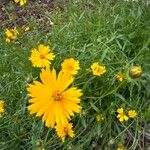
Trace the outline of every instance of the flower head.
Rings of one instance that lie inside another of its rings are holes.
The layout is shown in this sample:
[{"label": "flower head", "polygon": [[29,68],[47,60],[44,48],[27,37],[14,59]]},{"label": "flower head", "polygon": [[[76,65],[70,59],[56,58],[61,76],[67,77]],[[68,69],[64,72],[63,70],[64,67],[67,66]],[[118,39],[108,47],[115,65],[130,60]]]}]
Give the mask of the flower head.
[{"label": "flower head", "polygon": [[68,58],[70,59],[65,59],[61,65],[62,69],[62,71],[67,73],[71,75],[76,75],[77,74],[79,69],[80,69],[79,65],[79,61],[72,59],[74,58]]},{"label": "flower head", "polygon": [[10,43],[12,41],[8,38],[6,38],[6,43]]},{"label": "flower head", "polygon": [[126,79],[124,74],[120,72],[116,75],[116,79],[121,82]]},{"label": "flower head", "polygon": [[128,112],[128,116],[131,118],[135,118],[137,116],[137,112],[134,110],[129,110]]},{"label": "flower head", "polygon": [[141,76],[143,71],[141,66],[132,66],[129,71],[130,76],[133,78],[137,78]]},{"label": "flower head", "polygon": [[19,3],[20,6],[22,6],[26,4],[27,2],[27,0],[13,0],[16,2],[14,3]]},{"label": "flower head", "polygon": [[32,63],[33,67],[50,67],[48,66],[52,63],[49,61],[52,61],[55,57],[55,56],[51,51],[49,47],[50,46],[44,46],[46,45],[39,44],[37,48],[38,49],[32,49],[31,57],[29,59]]},{"label": "flower head", "polygon": [[28,110],[29,110],[31,114],[36,113],[36,116],[42,116],[42,121],[45,122],[46,126],[51,127],[52,127],[56,124],[63,124],[63,125],[67,123],[71,116],[74,116],[75,113],[79,113],[81,109],[80,102],[80,97],[82,94],[81,90],[76,88],[77,87],[73,87],[67,88],[70,86],[74,79],[73,77],[68,76],[68,74],[63,74],[60,72],[57,77],[55,69],[51,70],[47,69],[43,69],[40,75],[41,81],[43,82],[35,81],[34,80],[34,84],[29,84],[29,86],[27,89],[31,98],[29,101],[30,105],[28,106]]},{"label": "flower head", "polygon": [[12,40],[16,40],[17,38],[18,33],[19,34],[18,30],[16,28],[10,29],[7,28],[5,32],[6,39],[6,43],[7,41],[8,43]]},{"label": "flower head", "polygon": [[123,145],[119,145],[117,149],[118,150],[126,150],[124,146]]},{"label": "flower head", "polygon": [[102,65],[99,65],[98,62],[96,62],[92,64],[91,67],[93,74],[94,75],[99,76],[103,75],[106,71],[106,67]]},{"label": "flower head", "polygon": [[4,111],[4,101],[2,100],[0,100],[0,116],[1,118],[1,113],[5,112]]},{"label": "flower head", "polygon": [[74,131],[72,129],[72,123],[66,123],[65,125],[57,124],[55,127],[57,134],[62,140],[64,142],[66,136],[70,136],[72,139],[74,136]]},{"label": "flower head", "polygon": [[118,118],[120,122],[127,121],[128,120],[128,116],[126,116],[126,114],[124,112],[123,108],[118,108],[117,111],[118,114],[117,117]]},{"label": "flower head", "polygon": [[104,119],[104,118],[103,114],[100,114],[96,116],[96,120],[99,121],[103,121]]},{"label": "flower head", "polygon": [[87,116],[88,112],[86,110],[82,110],[81,115],[85,117]]},{"label": "flower head", "polygon": [[29,25],[28,27],[27,25],[24,29],[25,32],[28,32],[30,29]]}]

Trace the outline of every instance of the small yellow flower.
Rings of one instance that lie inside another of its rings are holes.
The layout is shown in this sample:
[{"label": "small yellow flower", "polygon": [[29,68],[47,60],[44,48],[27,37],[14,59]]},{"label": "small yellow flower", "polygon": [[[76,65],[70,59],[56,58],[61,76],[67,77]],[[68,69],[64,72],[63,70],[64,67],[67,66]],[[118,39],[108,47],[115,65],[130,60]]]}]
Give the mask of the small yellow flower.
[{"label": "small yellow flower", "polygon": [[28,32],[30,29],[29,25],[28,27],[27,25],[24,29],[25,32]]},{"label": "small yellow flower", "polygon": [[96,116],[96,120],[99,121],[103,121],[104,119],[104,118],[103,114],[100,114]]},{"label": "small yellow flower", "polygon": [[4,111],[4,101],[2,100],[0,100],[0,116],[1,118],[1,113],[5,112]]},{"label": "small yellow flower", "polygon": [[6,38],[6,42],[8,42],[8,43],[12,40],[16,40],[17,38],[18,33],[19,34],[18,30],[15,28],[11,29],[6,29],[5,34]]},{"label": "small yellow flower", "polygon": [[38,147],[37,150],[44,150],[46,149],[42,147]]},{"label": "small yellow flower", "polygon": [[39,45],[38,45],[37,49],[33,48],[35,49],[32,49],[31,57],[29,59],[32,63],[33,67],[49,67],[50,63],[51,64],[50,60],[51,62],[55,57],[56,56],[52,53],[50,48],[48,47],[50,46],[46,46],[41,44]]},{"label": "small yellow flower", "polygon": [[135,118],[137,116],[137,112],[134,110],[129,110],[128,112],[128,116],[131,118]]},{"label": "small yellow flower", "polygon": [[13,0],[16,2],[14,3],[19,3],[20,6],[22,6],[26,4],[27,2],[27,0]]},{"label": "small yellow flower", "polygon": [[117,117],[118,118],[120,122],[127,121],[128,120],[128,116],[126,116],[126,114],[124,112],[123,108],[118,108],[117,111],[118,114]]},{"label": "small yellow flower", "polygon": [[106,71],[106,67],[102,65],[99,65],[98,62],[96,62],[92,64],[91,67],[93,74],[94,75],[99,76],[103,75]]},{"label": "small yellow flower", "polygon": [[9,43],[10,43],[10,39],[8,38],[6,38],[6,42]]},{"label": "small yellow flower", "polygon": [[82,110],[81,114],[83,114],[81,115],[86,117],[88,113],[86,112],[88,111]]},{"label": "small yellow flower", "polygon": [[133,78],[137,78],[141,76],[143,71],[142,68],[143,67],[137,66],[132,66],[129,71],[130,76]]},{"label": "small yellow flower", "polygon": [[124,146],[123,145],[119,145],[121,146],[118,146],[117,150],[126,150]]},{"label": "small yellow flower", "polygon": [[67,73],[71,75],[76,75],[77,74],[79,69],[80,69],[79,62],[79,61],[72,59],[74,58],[68,58],[70,59],[65,59],[62,63],[61,65],[62,69],[62,71]]},{"label": "small yellow flower", "polygon": [[116,79],[121,82],[126,79],[124,74],[120,72],[116,75]]},{"label": "small yellow flower", "polygon": [[57,134],[61,139],[64,143],[65,139],[66,138],[64,137],[69,136],[72,138],[75,136],[74,131],[72,129],[73,125],[72,127],[72,123],[68,123],[64,125],[59,124],[58,123],[55,127]]}]

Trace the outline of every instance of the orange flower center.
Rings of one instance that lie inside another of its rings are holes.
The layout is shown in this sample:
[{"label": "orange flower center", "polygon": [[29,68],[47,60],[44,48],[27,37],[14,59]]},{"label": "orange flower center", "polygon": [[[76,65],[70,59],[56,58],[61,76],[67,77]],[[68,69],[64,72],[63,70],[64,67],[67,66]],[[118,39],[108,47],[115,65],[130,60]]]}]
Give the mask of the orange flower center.
[{"label": "orange flower center", "polygon": [[67,135],[68,134],[68,130],[67,127],[64,127],[64,131],[66,134]]},{"label": "orange flower center", "polygon": [[46,57],[42,54],[40,54],[40,58],[43,59]]},{"label": "orange flower center", "polygon": [[68,67],[68,70],[74,70],[73,64],[72,66],[71,63]]},{"label": "orange flower center", "polygon": [[54,93],[52,97],[53,97],[55,101],[61,101],[62,99],[62,93],[61,93],[58,91]]}]

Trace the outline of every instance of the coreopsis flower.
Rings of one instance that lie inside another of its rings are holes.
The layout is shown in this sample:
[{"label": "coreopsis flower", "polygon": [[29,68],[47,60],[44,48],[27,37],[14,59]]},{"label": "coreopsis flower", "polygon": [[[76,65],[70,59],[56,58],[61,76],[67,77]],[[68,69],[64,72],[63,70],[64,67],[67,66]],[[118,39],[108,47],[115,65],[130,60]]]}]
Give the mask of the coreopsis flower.
[{"label": "coreopsis flower", "polygon": [[74,79],[74,78],[69,76],[67,73],[63,73],[63,74],[60,72],[57,77],[55,69],[51,70],[47,69],[42,69],[42,71],[40,75],[41,82],[37,81],[34,81],[33,84],[29,84],[28,88],[27,89],[31,98],[29,101],[30,105],[28,107],[29,112],[30,110],[30,114],[32,114],[36,113],[36,116],[42,116],[42,121],[45,122],[46,126],[50,127],[54,127],[55,124],[63,124],[63,125],[67,123],[71,116],[74,116],[75,113],[79,113],[81,109],[80,102],[80,98],[82,94],[81,90],[76,87],[72,87],[68,88],[72,83]]},{"label": "coreopsis flower", "polygon": [[134,110],[129,110],[128,112],[128,116],[131,118],[135,118],[137,116],[137,112]]},{"label": "coreopsis flower", "polygon": [[118,118],[120,122],[127,121],[128,120],[128,116],[124,113],[124,109],[122,108],[118,108],[117,111],[118,114],[117,117]]},{"label": "coreopsis flower", "polygon": [[15,2],[16,3],[17,3],[21,6],[25,5],[27,2],[27,0],[14,0]]},{"label": "coreopsis flower", "polygon": [[103,121],[104,119],[104,118],[103,114],[100,114],[96,116],[96,119],[99,123],[99,121]]},{"label": "coreopsis flower", "polygon": [[8,29],[8,27],[5,32],[6,39],[6,43],[7,41],[8,43],[12,40],[16,40],[19,33],[17,29],[16,28],[16,27],[12,29]]},{"label": "coreopsis flower", "polygon": [[29,25],[28,27],[27,25],[24,29],[25,32],[28,32],[30,29]]},{"label": "coreopsis flower", "polygon": [[49,46],[42,45],[44,44],[39,44],[36,50],[35,48],[33,49],[32,50],[31,57],[29,59],[32,63],[33,67],[50,67],[48,66],[52,63],[51,62],[55,57],[55,56],[51,51],[51,50]]},{"label": "coreopsis flower", "polygon": [[121,82],[126,79],[124,74],[120,72],[116,75],[116,79]]},{"label": "coreopsis flower", "polygon": [[126,149],[123,145],[119,145],[117,149],[118,150],[126,150]]},{"label": "coreopsis flower", "polygon": [[79,69],[80,69],[79,62],[79,61],[72,59],[74,58],[68,58],[70,59],[65,59],[62,63],[61,65],[62,69],[62,71],[67,73],[71,75],[76,75],[77,74]]},{"label": "coreopsis flower", "polygon": [[3,115],[1,115],[4,111],[4,101],[2,100],[0,100],[0,117]]},{"label": "coreopsis flower", "polygon": [[133,78],[137,78],[141,76],[143,71],[141,66],[132,66],[129,71],[130,76]]},{"label": "coreopsis flower", "polygon": [[91,67],[93,74],[94,75],[99,76],[103,75],[106,71],[106,67],[102,65],[99,65],[98,62],[96,62],[92,64]]},{"label": "coreopsis flower", "polygon": [[75,136],[74,131],[72,129],[73,125],[72,127],[72,123],[67,123],[63,125],[62,124],[58,124],[55,126],[56,132],[58,136],[58,138],[59,136],[64,143],[66,136],[70,136],[72,138]]}]

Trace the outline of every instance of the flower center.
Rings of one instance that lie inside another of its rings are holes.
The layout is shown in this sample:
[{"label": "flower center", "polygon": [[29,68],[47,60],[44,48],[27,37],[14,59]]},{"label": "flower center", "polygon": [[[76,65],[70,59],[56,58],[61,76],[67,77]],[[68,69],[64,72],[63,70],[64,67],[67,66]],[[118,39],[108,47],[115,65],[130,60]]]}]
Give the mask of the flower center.
[{"label": "flower center", "polygon": [[46,57],[42,54],[40,54],[40,58],[43,59]]},{"label": "flower center", "polygon": [[68,68],[69,70],[73,70],[74,69],[73,65],[69,65]]},{"label": "flower center", "polygon": [[68,130],[67,127],[64,127],[64,131],[66,134],[67,135],[68,134]]},{"label": "flower center", "polygon": [[59,91],[55,92],[52,96],[53,97],[55,101],[61,101],[62,99],[62,93],[61,93]]}]

